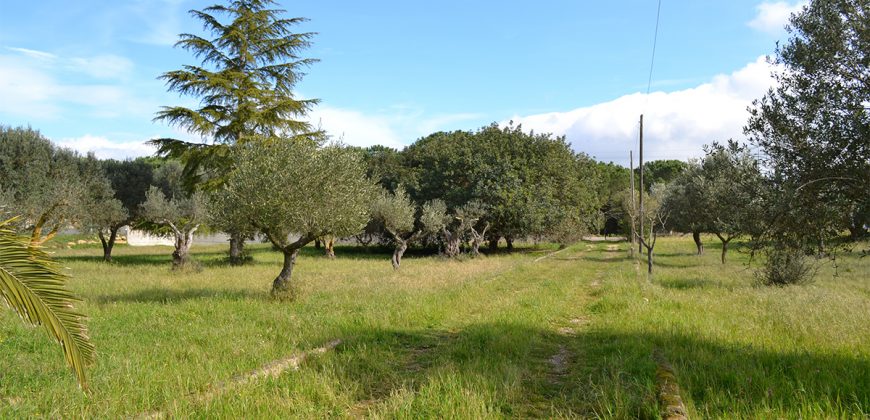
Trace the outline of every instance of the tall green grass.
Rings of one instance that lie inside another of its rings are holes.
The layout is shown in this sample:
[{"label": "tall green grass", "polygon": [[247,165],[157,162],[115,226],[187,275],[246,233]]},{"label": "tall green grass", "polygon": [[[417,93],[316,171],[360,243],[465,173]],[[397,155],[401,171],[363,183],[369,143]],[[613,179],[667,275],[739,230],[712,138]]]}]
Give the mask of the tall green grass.
[{"label": "tall green grass", "polygon": [[[451,417],[559,417],[652,418],[658,416],[652,350],[659,347],[673,365],[691,415],[700,418],[769,417],[773,418],[866,417],[870,411],[870,259],[847,255],[839,259],[838,277],[825,265],[814,284],[783,288],[756,287],[744,254],[734,252],[722,267],[712,240],[704,257],[693,256],[691,238],[660,239],[654,277],[627,256],[627,243],[583,243],[535,263],[555,247],[523,248],[518,252],[456,262],[419,254],[408,257],[399,272],[391,270],[388,254],[339,247],[337,260],[327,260],[312,249],[305,249],[293,274],[301,293],[296,303],[277,303],[268,298],[270,283],[280,268],[280,255],[263,246],[253,246],[254,263],[241,267],[227,267],[223,247],[194,247],[201,270],[171,272],[168,248],[117,247],[114,264],[101,263],[99,248],[59,249],[56,255],[73,277],[71,287],[85,299],[79,308],[90,316],[89,325],[99,358],[91,372],[93,393],[81,394],[53,342],[23,326],[9,310],[0,313],[0,417],[130,417],[154,412],[173,417],[360,417],[390,418]],[[307,359],[298,370],[256,381],[205,400],[194,397],[239,374],[252,371],[272,361],[315,348],[335,338],[344,340],[334,351]]]}]

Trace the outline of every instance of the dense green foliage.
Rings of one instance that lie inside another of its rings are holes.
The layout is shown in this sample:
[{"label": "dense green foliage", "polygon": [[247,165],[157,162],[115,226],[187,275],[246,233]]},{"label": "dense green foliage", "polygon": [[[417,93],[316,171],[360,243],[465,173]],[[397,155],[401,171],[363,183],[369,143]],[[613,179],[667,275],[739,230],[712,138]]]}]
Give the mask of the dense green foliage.
[{"label": "dense green foliage", "polygon": [[[301,70],[315,61],[299,57],[299,53],[310,46],[311,33],[295,33],[291,30],[305,18],[282,18],[282,10],[268,9],[276,3],[271,0],[235,0],[226,5],[214,5],[201,10],[192,10],[191,15],[203,22],[204,28],[214,38],[208,39],[189,33],[181,34],[177,46],[189,51],[202,60],[201,66],[186,65],[183,69],[167,72],[161,76],[171,90],[201,99],[201,107],[194,109],[178,106],[162,108],[155,119],[177,125],[216,143],[233,144],[243,140],[244,136],[259,135],[267,137],[282,134],[309,132],[311,128],[307,122],[300,120],[317,101],[312,99],[296,99],[292,90],[301,77]],[[229,16],[230,22],[221,22],[221,16]]]},{"label": "dense green foliage", "polygon": [[489,223],[489,239],[496,242],[501,236],[511,241],[515,238],[546,234],[563,223],[570,223],[580,232],[596,231],[599,224],[601,203],[596,193],[600,182],[594,161],[585,155],[573,153],[564,138],[523,132],[521,127],[510,125],[502,128],[494,124],[473,132],[458,131],[435,133],[419,140],[403,151],[404,165],[412,170],[411,180],[407,182],[412,197],[419,203],[435,199],[442,199],[450,212],[472,202],[478,202],[484,211],[477,224]]},{"label": "dense green foliage", "polygon": [[761,173],[757,162],[745,147],[730,140],[727,145],[715,143],[707,147],[706,154],[701,163],[700,172],[702,191],[702,199],[705,215],[703,225],[707,227],[707,231],[716,235],[722,242],[721,262],[725,263],[728,243],[736,237],[758,231],[764,204],[765,192]]},{"label": "dense green foliage", "polygon": [[89,226],[98,223],[94,217],[114,219],[120,216],[119,203],[113,198],[111,187],[105,177],[99,162],[92,156],[83,157],[72,151],[55,146],[37,131],[30,128],[16,128],[0,126],[0,205],[13,215],[21,216],[16,223],[18,230],[30,231],[32,245],[38,245],[57,234],[62,229],[70,225]]},{"label": "dense green foliage", "polygon": [[[657,184],[669,184],[679,177],[689,166],[686,162],[678,160],[654,160],[656,161],[645,162],[643,167],[644,183],[644,187],[647,192],[651,191],[652,187]],[[639,183],[639,170],[635,168],[635,178]]]},{"label": "dense green foliage", "polygon": [[824,243],[849,228],[855,237],[861,236],[870,220],[867,210],[870,206],[870,104],[870,38],[870,7],[865,0],[817,0],[809,3],[803,11],[792,16],[788,29],[791,36],[788,41],[778,47],[775,62],[780,68],[775,74],[778,84],[750,108],[751,117],[745,129],[748,136],[764,152],[765,164],[770,170],[772,189],[767,220],[766,238],[783,246],[805,249],[824,249]]},{"label": "dense green foliage", "polygon": [[234,208],[237,213],[242,215],[285,255],[284,266],[273,284],[273,295],[293,297],[293,289],[290,278],[299,249],[316,238],[331,235],[340,237],[353,235],[361,231],[369,219],[370,204],[375,194],[375,187],[365,176],[365,168],[359,155],[354,150],[336,145],[318,146],[316,142],[301,138],[288,139],[278,138],[253,142],[237,146],[234,151],[234,168],[220,189],[213,194],[213,199],[220,208]]}]

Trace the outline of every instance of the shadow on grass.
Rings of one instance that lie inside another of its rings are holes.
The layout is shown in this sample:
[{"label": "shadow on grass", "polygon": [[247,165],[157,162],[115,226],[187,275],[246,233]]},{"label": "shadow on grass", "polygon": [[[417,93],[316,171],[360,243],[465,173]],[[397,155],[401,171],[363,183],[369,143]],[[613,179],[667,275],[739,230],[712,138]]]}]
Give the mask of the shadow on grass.
[{"label": "shadow on grass", "polygon": [[[674,261],[667,259],[662,259],[658,257],[665,257],[654,253],[654,260],[653,262],[654,266],[666,267],[671,268],[688,268],[693,267],[706,266],[703,261],[698,260],[696,261]],[[646,257],[644,257],[644,261],[646,261]]]},{"label": "shadow on grass", "polygon": [[621,263],[633,260],[625,251],[620,251],[618,252],[604,252],[600,253],[583,255],[581,258],[583,260],[595,262],[606,263]]},{"label": "shadow on grass", "polygon": [[[167,267],[171,266],[172,258],[172,249],[168,247],[166,253],[116,254],[112,256],[112,262],[106,264],[121,266],[163,266]],[[214,266],[227,265],[226,252],[218,251],[195,251],[191,253],[192,259],[203,266]],[[101,249],[99,255],[84,255],[62,256],[55,257],[58,261],[83,262],[104,263]],[[261,250],[257,250],[253,253],[261,253]]]},{"label": "shadow on grass", "polygon": [[700,279],[679,278],[675,279],[657,280],[657,283],[663,287],[673,289],[683,290],[692,289],[700,289],[720,287],[720,284],[707,279]]},{"label": "shadow on grass", "polygon": [[[512,324],[493,323],[472,325],[455,331],[384,329],[345,331],[346,340],[338,349],[330,373],[338,375],[343,383],[358,385],[358,403],[349,414],[430,417],[449,416],[454,408],[475,404],[478,400],[499,415],[527,417],[600,417],[659,418],[658,407],[655,401],[655,364],[651,358],[653,348],[660,348],[674,367],[683,395],[702,417],[751,416],[769,412],[772,407],[786,410],[793,415],[800,413],[833,417],[866,415],[870,408],[870,360],[841,355],[826,355],[803,352],[774,352],[757,348],[716,343],[690,335],[674,334],[626,334],[598,331],[568,335]],[[398,405],[378,405],[396,395],[410,395],[411,400]]]},{"label": "shadow on grass", "polygon": [[114,303],[158,303],[167,304],[178,303],[185,300],[208,299],[243,300],[251,298],[262,299],[269,299],[269,295],[265,290],[261,293],[247,290],[196,289],[173,290],[167,289],[153,288],[135,292],[130,294],[112,295],[106,295],[98,296],[95,300],[99,304]]},{"label": "shadow on grass", "polygon": [[[335,250],[335,259],[364,260],[390,260],[394,249],[390,246],[372,245],[366,247],[350,245],[336,245]],[[114,254],[110,264],[120,266],[161,266],[170,267],[172,259],[172,248],[166,247],[166,253],[156,253],[150,252],[138,254]],[[281,263],[281,253],[270,246],[259,244],[253,244],[245,249],[252,258],[240,267],[247,265],[265,265]],[[202,267],[230,267],[227,251],[219,250],[211,250],[207,251],[194,249],[190,255],[192,260]],[[511,251],[501,248],[493,252],[481,248],[481,253],[488,255],[550,253],[553,249],[529,246],[520,246]],[[79,255],[57,256],[57,261],[103,263],[102,249],[95,249],[93,255]],[[439,254],[439,249],[432,247],[412,247],[405,252],[404,257],[408,258],[433,256]],[[326,258],[324,250],[310,245],[300,249],[300,256],[306,258]],[[269,260],[258,258],[269,254],[273,254]]]}]

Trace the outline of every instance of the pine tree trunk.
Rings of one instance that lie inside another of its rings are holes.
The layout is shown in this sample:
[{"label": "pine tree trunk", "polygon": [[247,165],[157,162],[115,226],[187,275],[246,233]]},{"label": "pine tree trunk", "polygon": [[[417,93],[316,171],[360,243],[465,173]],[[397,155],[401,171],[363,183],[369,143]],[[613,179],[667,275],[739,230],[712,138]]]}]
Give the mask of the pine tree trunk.
[{"label": "pine tree trunk", "polygon": [[281,271],[274,281],[271,291],[271,296],[281,299],[293,299],[295,296],[295,291],[291,279],[292,271],[299,251],[298,247],[294,249],[286,249],[282,250],[284,259],[283,260],[283,266]]},{"label": "pine tree trunk", "polygon": [[396,236],[396,247],[393,254],[391,262],[394,270],[398,270],[400,266],[403,255],[408,247],[408,242]]},{"label": "pine tree trunk", "polygon": [[245,264],[245,259],[244,248],[245,240],[244,235],[238,232],[230,232],[230,241],[229,260],[230,264],[235,266]]},{"label": "pine tree trunk", "polygon": [[692,236],[697,249],[697,255],[703,255],[704,249],[703,243],[701,241],[700,235],[700,231],[695,230],[692,232]]}]

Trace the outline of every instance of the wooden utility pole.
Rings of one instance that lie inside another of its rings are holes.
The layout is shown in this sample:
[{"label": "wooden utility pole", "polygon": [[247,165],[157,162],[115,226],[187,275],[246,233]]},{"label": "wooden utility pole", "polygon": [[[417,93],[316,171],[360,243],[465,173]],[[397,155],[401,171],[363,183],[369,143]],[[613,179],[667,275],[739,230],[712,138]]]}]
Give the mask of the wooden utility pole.
[{"label": "wooden utility pole", "polygon": [[[639,177],[640,183],[639,187],[640,191],[639,200],[639,229],[641,237],[644,235],[644,218],[643,195],[644,194],[643,167],[644,163],[643,158],[643,114],[640,115],[639,146]],[[639,242],[638,248],[642,255],[642,249]]]},{"label": "wooden utility pole", "polygon": [[[634,150],[630,150],[630,182],[631,206],[632,218],[636,217],[637,213],[634,176],[633,151]],[[630,256],[634,257],[635,253],[634,248],[635,243],[637,239],[635,226],[636,224],[635,220],[631,221],[630,252]]]}]

